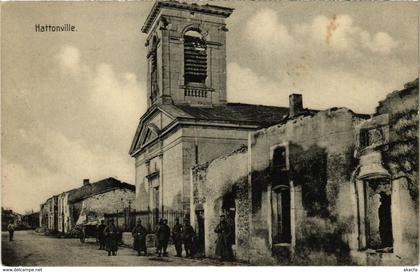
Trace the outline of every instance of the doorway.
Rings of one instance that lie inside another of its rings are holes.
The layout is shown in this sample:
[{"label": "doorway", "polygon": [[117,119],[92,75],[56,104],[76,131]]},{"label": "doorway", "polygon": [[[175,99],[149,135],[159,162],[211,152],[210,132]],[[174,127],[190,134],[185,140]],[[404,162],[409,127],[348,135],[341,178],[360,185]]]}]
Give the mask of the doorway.
[{"label": "doorway", "polygon": [[234,245],[236,244],[236,222],[235,220],[236,214],[235,195],[233,191],[227,193],[223,196],[222,205],[222,214],[224,214],[226,218],[227,223],[230,225],[232,233],[231,238],[231,244]]}]

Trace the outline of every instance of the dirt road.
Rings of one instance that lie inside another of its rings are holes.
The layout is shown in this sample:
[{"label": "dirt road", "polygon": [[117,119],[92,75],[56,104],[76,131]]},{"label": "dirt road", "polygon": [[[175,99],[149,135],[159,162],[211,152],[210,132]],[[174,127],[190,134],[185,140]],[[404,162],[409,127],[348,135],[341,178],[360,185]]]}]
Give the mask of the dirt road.
[{"label": "dirt road", "polygon": [[108,266],[201,266],[228,265],[238,265],[234,263],[223,263],[217,260],[205,259],[192,259],[171,257],[161,258],[153,256],[137,256],[135,251],[130,248],[124,247],[120,248],[117,256],[108,257],[106,251],[98,250],[98,246],[92,242],[83,244],[77,239],[56,238],[42,235],[31,231],[17,231],[15,234],[15,240],[11,242],[8,241],[8,232],[2,232],[2,261],[3,265],[12,266]]}]

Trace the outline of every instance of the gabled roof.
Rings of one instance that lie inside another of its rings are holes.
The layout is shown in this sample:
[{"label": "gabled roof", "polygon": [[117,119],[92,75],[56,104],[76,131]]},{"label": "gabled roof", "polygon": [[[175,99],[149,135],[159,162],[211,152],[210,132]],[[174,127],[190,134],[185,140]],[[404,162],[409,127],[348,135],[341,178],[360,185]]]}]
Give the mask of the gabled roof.
[{"label": "gabled roof", "polygon": [[[229,125],[236,126],[241,125],[250,127],[256,129],[267,127],[278,123],[288,116],[289,110],[287,107],[280,107],[259,105],[236,103],[228,103],[211,107],[201,107],[186,105],[175,105],[169,104],[152,106],[141,118],[131,146],[129,154],[133,155],[141,149],[141,144],[140,139],[144,129],[146,120],[157,111],[162,112],[174,120],[167,127],[174,124],[174,122],[181,124],[185,124],[193,122],[195,123],[199,122],[214,126],[221,125]],[[166,128],[161,128],[160,133],[165,132]]]},{"label": "gabled roof", "polygon": [[110,177],[97,182],[91,183],[75,189],[68,191],[68,200],[70,203],[74,203],[90,197],[99,194],[111,191],[117,189],[126,189],[130,190],[134,192],[135,190],[135,186],[118,180],[114,178]]}]

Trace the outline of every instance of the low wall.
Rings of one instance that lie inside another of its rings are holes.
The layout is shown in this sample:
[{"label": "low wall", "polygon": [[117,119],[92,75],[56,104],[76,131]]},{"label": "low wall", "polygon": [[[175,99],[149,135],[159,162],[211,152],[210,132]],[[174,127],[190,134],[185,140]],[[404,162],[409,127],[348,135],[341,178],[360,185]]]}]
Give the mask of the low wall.
[{"label": "low wall", "polygon": [[[122,236],[122,240],[123,244],[129,247],[133,247],[133,244],[134,240],[131,232],[123,232]],[[155,234],[148,234],[146,237],[146,246],[149,248],[155,247],[156,245],[156,238]]]}]

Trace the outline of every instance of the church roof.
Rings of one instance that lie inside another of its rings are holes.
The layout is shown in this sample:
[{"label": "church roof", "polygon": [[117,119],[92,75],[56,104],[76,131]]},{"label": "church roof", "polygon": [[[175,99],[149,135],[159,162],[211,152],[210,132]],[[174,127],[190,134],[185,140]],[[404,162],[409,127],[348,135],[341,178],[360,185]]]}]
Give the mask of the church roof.
[{"label": "church roof", "polygon": [[141,30],[143,33],[147,33],[150,29],[158,16],[162,8],[173,8],[186,10],[203,13],[216,15],[225,17],[229,17],[233,10],[232,8],[229,8],[212,5],[207,4],[201,5],[194,3],[189,4],[184,2],[182,3],[174,0],[164,1],[160,0],[155,2]]},{"label": "church roof", "polygon": [[210,107],[194,107],[187,105],[179,105],[173,106],[182,111],[182,113],[178,117],[185,119],[191,119],[209,121],[214,121],[228,123],[252,125],[256,126],[260,128],[270,126],[279,122],[288,115],[289,111],[288,107],[280,107],[248,104],[236,103],[226,103],[228,104]]}]

